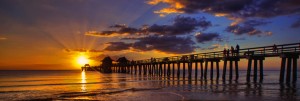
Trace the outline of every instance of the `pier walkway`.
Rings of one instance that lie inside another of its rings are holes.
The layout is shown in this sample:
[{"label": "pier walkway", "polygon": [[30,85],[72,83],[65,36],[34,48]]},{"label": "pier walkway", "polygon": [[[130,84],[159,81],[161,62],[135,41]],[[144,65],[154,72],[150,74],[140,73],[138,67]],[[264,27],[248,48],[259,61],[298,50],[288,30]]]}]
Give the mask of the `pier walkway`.
[{"label": "pier walkway", "polygon": [[[194,73],[195,80],[208,80],[207,73],[209,67],[210,75],[209,75],[211,80],[218,80],[222,78],[222,80],[239,80],[239,69],[238,62],[242,59],[247,59],[248,63],[247,70],[247,75],[245,79],[249,82],[258,82],[256,81],[263,82],[264,72],[264,60],[270,57],[277,57],[281,58],[281,64],[278,64],[280,68],[279,83],[296,83],[297,79],[297,60],[299,59],[300,49],[300,43],[293,43],[289,44],[274,45],[259,47],[247,48],[231,51],[232,50],[210,52],[204,53],[190,54],[178,56],[165,57],[159,58],[154,58],[142,60],[133,61],[129,61],[125,63],[115,63],[112,67],[112,71],[116,73],[126,73],[138,75],[152,75],[170,77],[175,77],[179,78],[181,77],[185,78],[187,70],[187,79],[191,80]],[[219,66],[221,60],[223,64],[222,72]],[[229,68],[229,75],[226,74]],[[233,78],[233,74],[235,74],[235,78]],[[199,75],[198,74],[199,68],[200,70]],[[259,80],[258,77],[258,72],[259,74]],[[194,70],[191,68],[194,67]]]}]

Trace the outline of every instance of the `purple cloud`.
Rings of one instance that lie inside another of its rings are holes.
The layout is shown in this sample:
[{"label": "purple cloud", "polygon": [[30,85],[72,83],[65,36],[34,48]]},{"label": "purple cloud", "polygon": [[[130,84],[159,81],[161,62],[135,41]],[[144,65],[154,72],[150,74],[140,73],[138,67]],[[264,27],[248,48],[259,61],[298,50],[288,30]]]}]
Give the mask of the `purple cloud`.
[{"label": "purple cloud", "polygon": [[220,40],[221,39],[219,34],[215,33],[197,33],[195,36],[197,42],[202,43],[209,42],[207,41]]},{"label": "purple cloud", "polygon": [[120,42],[110,42],[106,44],[108,44],[108,46],[103,50],[108,51],[117,51],[128,50],[131,46],[131,44],[130,43]]},{"label": "purple cloud", "polygon": [[173,13],[196,13],[203,12],[212,14],[218,16],[224,16],[232,18],[237,18],[258,17],[262,17],[262,18],[278,16],[283,15],[295,14],[300,12],[300,4],[299,0],[208,0],[156,0],[148,0],[148,4],[156,5],[160,3],[164,3],[169,5],[169,6],[160,10],[154,12],[163,15]]},{"label": "purple cloud", "polygon": [[193,52],[195,48],[193,45],[196,44],[190,39],[192,38],[186,37],[168,36],[159,36],[155,35],[157,36],[151,36],[143,38],[140,38],[139,41],[138,41],[133,44],[133,48],[140,50],[146,51],[153,50],[157,50],[163,52],[170,53],[181,54],[185,53],[189,53]]}]

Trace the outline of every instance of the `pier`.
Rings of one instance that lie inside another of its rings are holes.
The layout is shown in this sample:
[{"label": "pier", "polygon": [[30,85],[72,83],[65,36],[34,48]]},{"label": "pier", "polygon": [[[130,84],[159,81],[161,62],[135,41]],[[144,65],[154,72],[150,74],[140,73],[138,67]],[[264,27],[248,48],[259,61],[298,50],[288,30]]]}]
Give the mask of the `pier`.
[{"label": "pier", "polygon": [[[180,78],[191,80],[194,72],[194,76],[195,80],[208,80],[208,74],[211,80],[217,80],[222,79],[223,81],[227,80],[231,81],[240,79],[239,76],[239,68],[238,63],[242,59],[246,59],[248,62],[247,71],[247,75],[245,79],[249,82],[263,82],[264,76],[264,61],[270,57],[276,57],[281,58],[281,63],[278,64],[280,68],[279,82],[288,84],[292,83],[296,83],[297,79],[297,60],[299,59],[300,49],[300,43],[293,43],[289,44],[286,44],[266,46],[260,47],[246,48],[233,51],[219,51],[203,53],[180,55],[182,56],[175,56],[158,58],[144,59],[146,60],[129,61],[114,63],[112,66],[112,73],[126,73],[136,75],[146,75],[166,77],[170,77],[174,79],[175,77]],[[222,60],[223,62],[222,76],[219,65]],[[210,68],[210,74],[207,73]],[[193,72],[192,67],[195,67]],[[226,75],[228,71],[229,75]],[[187,72],[187,78],[185,77]]]}]

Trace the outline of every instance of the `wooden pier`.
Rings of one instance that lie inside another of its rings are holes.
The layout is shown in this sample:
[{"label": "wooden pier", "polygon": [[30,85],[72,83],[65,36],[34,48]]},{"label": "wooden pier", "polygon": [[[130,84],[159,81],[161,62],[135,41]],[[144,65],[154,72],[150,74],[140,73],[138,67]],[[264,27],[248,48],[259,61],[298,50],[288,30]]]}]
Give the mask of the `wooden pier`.
[{"label": "wooden pier", "polygon": [[[223,65],[222,80],[239,80],[239,69],[238,62],[242,59],[247,59],[248,61],[247,74],[246,78],[247,82],[263,82],[264,60],[270,57],[276,57],[281,58],[281,65],[279,79],[280,83],[296,83],[297,79],[297,60],[299,59],[300,49],[300,43],[293,43],[291,44],[273,45],[269,46],[249,48],[241,49],[233,51],[228,51],[224,53],[224,51],[209,52],[205,53],[192,54],[177,56],[147,59],[143,60],[131,61],[113,64],[112,68],[112,72],[119,73],[126,73],[138,75],[147,75],[156,76],[171,77],[174,79],[176,74],[176,78],[181,78],[186,79],[186,72],[187,74],[187,79],[190,80],[192,79],[192,67],[194,67],[194,76],[195,80],[207,80],[207,76],[208,68],[210,68],[210,80],[219,80],[220,76],[220,69],[219,65],[220,61],[223,61]],[[229,75],[226,74],[229,69]],[[257,77],[259,71],[259,79]],[[200,68],[200,73],[197,72]],[[252,72],[253,73],[251,77],[251,70]],[[250,80],[252,76],[252,81]],[[229,68],[226,67],[229,65]]]}]

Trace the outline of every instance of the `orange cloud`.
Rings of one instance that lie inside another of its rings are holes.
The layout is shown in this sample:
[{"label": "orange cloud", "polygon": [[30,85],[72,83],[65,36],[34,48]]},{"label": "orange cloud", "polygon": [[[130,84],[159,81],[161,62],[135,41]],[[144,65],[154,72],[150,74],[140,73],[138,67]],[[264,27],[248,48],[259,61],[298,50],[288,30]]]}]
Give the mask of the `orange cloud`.
[{"label": "orange cloud", "polygon": [[7,38],[5,37],[0,37],[0,40],[7,40]]}]

